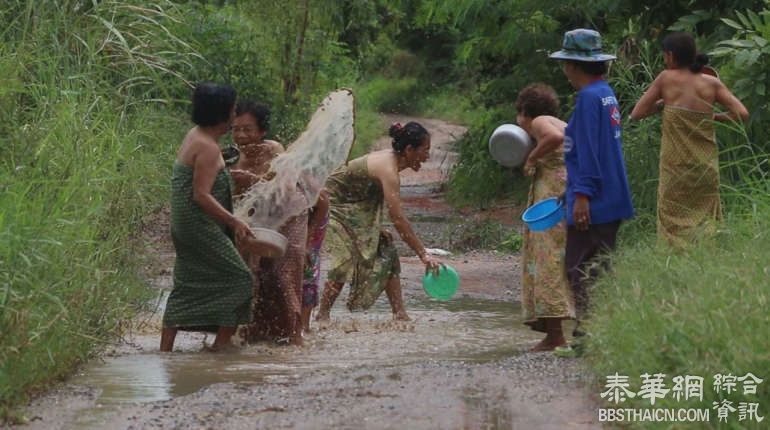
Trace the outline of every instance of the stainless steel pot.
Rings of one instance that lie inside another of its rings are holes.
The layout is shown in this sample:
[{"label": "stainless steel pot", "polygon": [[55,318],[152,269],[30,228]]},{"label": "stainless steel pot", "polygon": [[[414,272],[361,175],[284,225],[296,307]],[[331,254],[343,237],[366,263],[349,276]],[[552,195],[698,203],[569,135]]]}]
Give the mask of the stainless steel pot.
[{"label": "stainless steel pot", "polygon": [[489,151],[492,157],[500,164],[506,167],[518,167],[524,164],[529,153],[533,149],[535,145],[529,135],[519,126],[511,124],[504,124],[495,129],[489,140]]}]

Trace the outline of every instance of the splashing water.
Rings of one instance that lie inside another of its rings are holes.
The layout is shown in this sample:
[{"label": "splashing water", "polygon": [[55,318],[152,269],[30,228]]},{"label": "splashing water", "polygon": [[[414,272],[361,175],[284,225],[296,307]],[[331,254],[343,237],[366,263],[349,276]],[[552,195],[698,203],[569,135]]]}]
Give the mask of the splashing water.
[{"label": "splashing water", "polygon": [[258,227],[276,230],[292,217],[315,205],[320,191],[329,175],[347,160],[354,137],[354,97],[350,90],[344,89],[333,92],[326,97],[312,117],[305,131],[281,154],[272,160],[268,173],[248,190],[234,209],[234,214],[252,227]]}]

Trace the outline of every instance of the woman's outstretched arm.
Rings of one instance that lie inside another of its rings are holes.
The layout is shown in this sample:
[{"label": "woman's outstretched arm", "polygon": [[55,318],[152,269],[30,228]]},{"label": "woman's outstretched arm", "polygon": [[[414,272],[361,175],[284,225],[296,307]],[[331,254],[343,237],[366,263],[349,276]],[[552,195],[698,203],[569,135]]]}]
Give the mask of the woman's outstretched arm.
[{"label": "woman's outstretched arm", "polygon": [[426,265],[426,270],[438,270],[440,263],[427,255],[425,248],[423,244],[414,231],[403,210],[400,198],[400,180],[396,168],[388,166],[388,168],[383,168],[375,169],[374,173],[381,183],[383,191],[385,203],[388,209],[388,213],[390,218],[401,237],[407,244],[419,257],[422,263]]},{"label": "woman's outstretched arm", "polygon": [[655,114],[659,111],[658,101],[662,99],[662,77],[664,72],[662,72],[652,83],[635,105],[630,115],[630,120],[639,120]]}]

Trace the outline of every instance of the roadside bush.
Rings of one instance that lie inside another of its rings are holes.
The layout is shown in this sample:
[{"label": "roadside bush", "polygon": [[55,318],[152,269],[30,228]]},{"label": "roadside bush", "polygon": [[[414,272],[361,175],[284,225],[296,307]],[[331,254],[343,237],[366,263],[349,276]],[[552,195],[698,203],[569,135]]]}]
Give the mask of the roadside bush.
[{"label": "roadside bush", "polygon": [[424,88],[416,77],[412,77],[396,79],[392,79],[381,77],[375,77],[359,86],[358,94],[361,102],[379,112],[388,113],[410,114],[419,113],[421,98],[426,92]]},{"label": "roadside bush", "polygon": [[502,124],[516,122],[511,118],[512,112],[495,111],[491,110],[478,115],[478,121],[471,125],[468,132],[458,143],[460,155],[460,160],[453,170],[449,181],[448,198],[455,204],[472,204],[480,207],[484,207],[494,200],[514,196],[517,202],[525,203],[530,180],[522,175],[520,169],[508,169],[501,166],[491,158],[488,149],[488,140],[495,128]]},{"label": "roadside bush", "polygon": [[[274,40],[297,40],[282,37],[296,29],[271,22],[250,20],[242,11],[254,4],[215,6],[209,3],[135,0],[92,2],[88,1],[18,0],[0,5],[0,135],[0,291],[0,420],[10,416],[14,407],[26,401],[26,396],[68,373],[118,334],[124,321],[130,319],[149,293],[136,273],[140,254],[132,240],[144,216],[167,200],[170,172],[177,147],[189,125],[187,113],[191,86],[200,79],[232,83],[242,96],[252,96],[273,106],[273,134],[288,142],[305,127],[308,115],[327,91],[354,81],[357,76],[352,61],[336,57],[345,53],[317,19],[308,25],[305,41],[309,54],[285,63],[274,53],[281,48]],[[282,25],[287,23],[284,2],[273,2]],[[299,85],[295,92],[283,91],[285,81]],[[269,28],[286,33],[261,31]]]},{"label": "roadside bush", "polygon": [[147,293],[136,275],[136,253],[129,239],[145,213],[163,201],[174,148],[186,126],[179,111],[171,107],[189,88],[183,76],[198,56],[187,43],[169,34],[165,25],[182,17],[181,11],[169,2],[158,2],[144,8],[137,2],[70,2],[40,1],[9,3],[0,12],[4,28],[0,60],[4,84],[0,96],[2,143],[0,150],[0,235],[3,244],[0,255],[0,420],[17,404],[24,401],[26,393],[41,388],[52,379],[64,376],[120,330],[121,323],[131,317]]}]

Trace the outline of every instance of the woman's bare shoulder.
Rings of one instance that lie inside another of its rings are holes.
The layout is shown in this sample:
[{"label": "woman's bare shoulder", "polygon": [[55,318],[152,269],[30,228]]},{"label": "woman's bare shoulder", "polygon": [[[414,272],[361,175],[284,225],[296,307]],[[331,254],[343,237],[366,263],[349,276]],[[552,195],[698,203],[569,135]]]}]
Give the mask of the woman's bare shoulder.
[{"label": "woman's bare shoulder", "polygon": [[707,74],[701,73],[700,75],[702,79],[706,82],[711,86],[715,88],[719,88],[725,86],[723,82],[718,78]]},{"label": "woman's bare shoulder", "polygon": [[676,70],[672,70],[666,69],[660,72],[653,81],[654,82],[663,83],[667,83],[676,78]]},{"label": "woman's bare shoulder", "polygon": [[216,141],[204,133],[202,133],[195,128],[192,128],[185,136],[177,155],[178,159],[185,164],[192,165],[197,157],[202,154],[210,156],[215,153],[219,153],[219,147]]},{"label": "woman's bare shoulder", "polygon": [[273,153],[275,154],[280,153],[285,151],[285,149],[283,145],[279,142],[274,140],[264,140],[264,144],[268,145]]},{"label": "woman's bare shoulder", "polygon": [[566,127],[566,123],[560,119],[556,117],[548,115],[542,115],[537,117],[532,120],[532,125],[533,131],[539,134],[543,134],[550,131],[556,131],[563,132],[564,128]]},{"label": "woman's bare shoulder", "polygon": [[369,153],[366,157],[367,169],[371,177],[380,177],[385,176],[398,175],[398,170],[393,151],[389,150],[380,150]]}]

